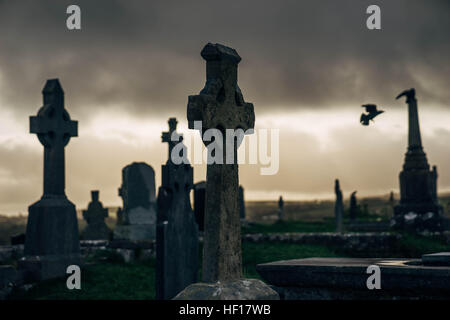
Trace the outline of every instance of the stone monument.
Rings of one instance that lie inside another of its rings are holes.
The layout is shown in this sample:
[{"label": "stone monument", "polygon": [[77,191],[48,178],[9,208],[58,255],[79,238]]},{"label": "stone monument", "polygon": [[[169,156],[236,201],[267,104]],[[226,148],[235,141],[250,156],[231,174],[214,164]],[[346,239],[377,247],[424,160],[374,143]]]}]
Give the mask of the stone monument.
[{"label": "stone monument", "polygon": [[335,208],[336,228],[336,232],[338,233],[342,233],[343,231],[343,218],[344,212],[343,197],[342,192],[340,188],[340,183],[338,179],[336,179],[335,182],[335,191],[336,197]]},{"label": "stone monument", "polygon": [[442,207],[439,203],[437,196],[437,169],[435,166],[431,172],[422,144],[419,122],[417,102],[414,88],[406,91],[397,96],[397,100],[405,95],[408,106],[409,124],[408,147],[402,172],[400,174],[400,203],[394,209],[394,216],[392,222],[392,226],[397,229],[413,231],[438,231],[442,230]]},{"label": "stone monument", "polygon": [[75,205],[68,200],[65,193],[65,148],[69,142],[70,138],[77,136],[77,121],[72,121],[64,105],[64,92],[58,79],[52,79],[47,81],[43,91],[43,105],[36,116],[30,117],[30,133],[37,134],[38,139],[44,147],[43,195],[40,200],[30,206],[29,210],[24,251],[25,257],[19,261],[19,267],[26,269],[30,272],[30,278],[36,281],[64,276],[69,265],[77,265],[81,264],[77,219]]},{"label": "stone monument", "polygon": [[118,215],[123,223],[116,225],[114,231],[114,239],[138,241],[143,240],[154,240],[156,237],[156,211],[155,182],[154,171],[152,167],[145,163],[141,162],[135,162],[123,168],[122,173],[122,185],[119,189],[119,195],[123,201],[123,207]]},{"label": "stone monument", "polygon": [[351,220],[355,220],[357,216],[359,210],[358,209],[357,196],[356,198],[357,191],[353,191],[350,198],[350,204],[349,215]]},{"label": "stone monument", "polygon": [[[216,162],[207,164],[205,226],[202,277],[203,283],[192,284],[175,297],[175,299],[197,299],[201,300],[210,299],[279,299],[278,294],[260,280],[252,279],[243,279],[242,270],[241,244],[239,202],[239,182],[237,156],[238,145],[234,143],[234,150],[225,150],[221,164]],[[209,129],[216,129],[222,132],[228,129],[235,130],[239,128],[245,131],[254,127],[255,118],[253,104],[245,102],[237,81],[237,69],[241,58],[234,49],[218,44],[208,43],[202,50],[201,55],[206,61],[206,85],[199,95],[189,96],[187,111],[188,122],[191,129],[196,127],[194,122],[199,121],[202,126],[201,137],[209,149],[211,145],[204,140],[203,133]],[[222,145],[229,146],[232,142],[223,137]],[[224,159],[235,159],[231,164]]]},{"label": "stone monument", "polygon": [[169,125],[170,131],[162,134],[162,141],[169,144],[169,158],[162,168],[162,183],[158,193],[157,241],[156,250],[156,299],[171,299],[189,285],[197,281],[198,269],[198,227],[191,207],[189,194],[193,186],[193,168],[187,163],[175,164],[172,160],[172,151],[175,144],[182,143],[182,136],[176,133],[177,122],[175,118],[169,118]]},{"label": "stone monument", "polygon": [[283,220],[284,222],[284,201],[282,196],[280,196],[278,202],[278,221],[282,222]]},{"label": "stone monument", "polygon": [[83,231],[81,236],[83,240],[109,240],[111,231],[109,229],[106,225],[105,220],[108,216],[108,208],[103,208],[103,204],[99,200],[99,191],[95,190],[96,191],[91,191],[91,201],[88,206],[88,210],[83,210],[83,217],[87,224],[86,228]]}]

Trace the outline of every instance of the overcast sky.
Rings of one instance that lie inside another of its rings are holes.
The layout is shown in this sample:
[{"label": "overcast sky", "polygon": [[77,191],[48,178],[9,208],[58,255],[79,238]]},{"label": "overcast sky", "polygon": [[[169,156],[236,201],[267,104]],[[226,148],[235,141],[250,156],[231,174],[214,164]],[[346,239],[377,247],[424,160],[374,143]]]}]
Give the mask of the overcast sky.
[{"label": "overcast sky", "polygon": [[[66,190],[69,197],[80,209],[86,207],[91,189],[98,189],[104,205],[119,205],[121,200],[117,195],[122,167],[134,161],[146,161],[156,170],[156,184],[160,184],[160,167],[167,157],[167,146],[160,142],[161,131],[167,130],[167,119],[175,115],[180,122],[179,129],[188,136],[196,134],[187,129],[186,116],[187,95],[198,94],[205,84],[205,62],[200,56],[201,49],[208,42],[221,43],[236,49],[242,58],[239,68],[239,84],[246,100],[254,103],[257,128],[280,128],[280,170],[276,176],[259,176],[259,166],[241,165],[240,177],[248,199],[276,199],[280,193],[287,199],[302,199],[332,196],[334,178],[341,178],[345,196],[357,189],[362,195],[385,194],[398,188],[398,176],[406,149],[406,103],[394,99],[399,92],[412,87],[416,88],[424,143],[430,163],[439,165],[439,189],[450,191],[450,107],[450,78],[450,1],[393,0],[389,1],[176,1],[22,1],[0,0],[0,213],[26,212],[28,206],[42,195],[42,147],[34,135],[28,133],[29,115],[35,115],[42,104],[41,90],[47,78],[59,78],[66,94],[66,107],[72,118],[79,121],[79,137],[72,139],[66,150]],[[369,128],[359,125],[360,104],[375,103],[386,111]],[[81,8],[81,31],[69,31],[66,27],[66,7],[77,3]],[[381,30],[371,31],[366,28],[366,9],[371,3],[381,6]],[[205,178],[205,166],[195,166],[195,180]]]}]

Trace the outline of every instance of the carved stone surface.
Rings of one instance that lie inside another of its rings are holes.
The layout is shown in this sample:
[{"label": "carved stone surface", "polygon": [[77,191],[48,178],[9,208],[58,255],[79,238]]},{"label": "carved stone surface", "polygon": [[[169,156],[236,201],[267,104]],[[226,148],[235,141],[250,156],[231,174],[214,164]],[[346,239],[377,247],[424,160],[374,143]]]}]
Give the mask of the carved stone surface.
[{"label": "carved stone surface", "polygon": [[[205,222],[202,279],[209,285],[195,284],[190,286],[181,292],[177,297],[183,299],[192,299],[191,289],[195,288],[195,297],[202,299],[214,298],[214,294],[209,287],[211,283],[220,288],[222,282],[231,283],[242,281],[242,262],[239,203],[239,182],[237,156],[237,150],[239,143],[243,141],[238,139],[238,143],[234,144],[234,150],[224,150],[222,163],[211,163],[207,165]],[[218,44],[208,43],[202,50],[201,55],[206,61],[206,85],[199,95],[189,97],[188,102],[187,113],[189,128],[196,128],[194,121],[200,121],[202,125],[202,134],[209,129],[216,129],[221,131],[241,129],[248,134],[254,127],[255,117],[253,104],[245,102],[237,81],[237,68],[241,58],[234,49]],[[238,285],[233,287],[235,297],[240,294],[245,298],[253,298],[251,291],[256,294],[258,290],[244,286]],[[221,146],[230,146],[235,141],[227,141],[225,134]],[[234,159],[233,164],[227,163],[226,159]],[[211,144],[204,141],[209,151]],[[266,289],[270,289],[261,282],[261,286]],[[226,297],[219,294],[218,298],[225,299]]]},{"label": "carved stone surface", "polygon": [[[205,226],[203,269],[203,281],[210,282],[240,279],[242,275],[241,240],[240,233],[240,220],[238,202],[238,192],[239,182],[237,160],[232,164],[220,164],[216,163],[207,165]],[[189,128],[194,128],[194,121],[201,121],[203,130],[212,129],[224,130],[241,128],[245,131],[254,127],[255,118],[253,104],[245,102],[237,83],[237,66],[241,59],[235,50],[222,45],[209,43],[203,48],[201,55],[207,62],[206,70],[207,76],[206,85],[199,95],[189,96],[187,112]],[[237,154],[237,146],[235,146],[233,160]],[[223,156],[225,162],[226,150]],[[223,146],[228,142],[224,141]]]}]

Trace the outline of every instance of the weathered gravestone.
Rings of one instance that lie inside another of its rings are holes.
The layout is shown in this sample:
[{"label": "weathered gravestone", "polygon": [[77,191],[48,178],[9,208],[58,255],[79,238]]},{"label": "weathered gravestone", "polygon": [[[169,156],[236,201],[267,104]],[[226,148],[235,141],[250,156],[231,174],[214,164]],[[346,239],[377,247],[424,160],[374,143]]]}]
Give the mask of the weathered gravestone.
[{"label": "weathered gravestone", "polygon": [[344,212],[343,197],[339,181],[337,178],[335,181],[335,191],[336,197],[335,208],[336,228],[336,232],[338,233],[342,233],[343,231],[343,218]]},{"label": "weathered gravestone", "polygon": [[284,221],[284,201],[282,197],[283,196],[280,196],[278,202],[278,221]]},{"label": "weathered gravestone", "polygon": [[[182,144],[182,136],[176,133],[176,119],[172,117],[169,121],[170,131],[162,135],[162,141],[169,143],[169,158],[162,168],[162,183],[158,193],[157,237],[156,254],[157,263],[156,274],[156,299],[171,299],[189,285],[197,281],[198,267],[198,227],[191,207],[189,194],[193,186],[193,168],[187,163],[175,164],[172,160],[171,156],[175,146],[178,142]],[[183,145],[181,150],[185,150]],[[183,153],[183,157],[187,155]]]},{"label": "weathered gravestone", "polygon": [[119,189],[119,196],[121,196],[123,201],[123,207],[121,210],[121,224],[117,225],[114,230],[114,239],[119,239],[136,241],[143,240],[151,240],[156,238],[156,211],[155,182],[154,171],[152,167],[145,163],[141,162],[135,162],[123,168],[122,173],[122,185]]},{"label": "weathered gravestone", "polygon": [[239,186],[239,206],[240,218],[241,220],[245,220],[246,218],[245,206],[244,189],[242,186]]},{"label": "weathered gravestone", "polygon": [[350,198],[350,204],[349,215],[351,220],[355,220],[357,216],[359,210],[358,209],[357,197],[356,196],[357,191],[353,191]]},{"label": "weathered gravestone", "polygon": [[[202,127],[201,136],[208,149],[208,163],[207,168],[205,226],[202,277],[204,282],[190,285],[174,298],[177,299],[277,299],[278,295],[269,287],[259,280],[248,280],[242,279],[242,263],[239,204],[239,182],[237,156],[237,150],[240,139],[235,143],[235,136],[228,138],[215,135],[215,139],[222,139],[222,158],[214,162],[209,161],[213,156],[217,156],[216,143],[207,143],[203,133],[211,129],[219,130],[223,133],[227,129],[235,130],[239,128],[244,130],[253,129],[255,118],[253,104],[245,102],[237,83],[237,66],[241,59],[234,49],[218,44],[208,43],[202,50],[201,55],[206,61],[206,85],[199,95],[189,97],[187,112],[189,128],[198,128],[196,121],[200,122]],[[230,144],[234,144],[232,150],[227,150]],[[232,163],[225,161],[231,158]]]},{"label": "weathered gravestone", "polygon": [[419,122],[417,102],[414,88],[403,92],[396,98],[398,99],[405,95],[408,106],[409,122],[408,149],[406,154],[402,172],[400,174],[400,202],[394,209],[394,217],[392,221],[393,228],[415,231],[421,231],[425,230],[434,231],[438,231],[442,230],[442,213],[443,209],[438,200],[437,193],[437,168],[430,169],[425,152],[423,150]]},{"label": "weathered gravestone", "polygon": [[197,183],[194,186],[194,206],[195,218],[199,228],[199,231],[204,231],[204,220],[205,210],[206,182],[202,181]]},{"label": "weathered gravestone", "polygon": [[110,230],[106,225],[105,220],[108,216],[108,208],[103,208],[103,204],[99,200],[99,191],[91,191],[91,201],[88,206],[88,210],[83,210],[83,217],[87,224],[86,228],[82,231],[82,240],[109,240],[110,236]]},{"label": "weathered gravestone", "polygon": [[52,79],[47,81],[43,91],[43,105],[36,116],[30,117],[30,133],[36,133],[39,140],[44,147],[44,192],[41,199],[29,207],[28,221],[27,226],[24,252],[25,256],[19,263],[20,267],[30,271],[30,277],[34,280],[40,280],[58,277],[65,275],[67,266],[80,263],[80,253],[77,218],[75,207],[67,198],[65,192],[65,153],[64,149],[71,137],[77,136],[77,122],[72,120],[64,107],[64,93],[58,79]]}]

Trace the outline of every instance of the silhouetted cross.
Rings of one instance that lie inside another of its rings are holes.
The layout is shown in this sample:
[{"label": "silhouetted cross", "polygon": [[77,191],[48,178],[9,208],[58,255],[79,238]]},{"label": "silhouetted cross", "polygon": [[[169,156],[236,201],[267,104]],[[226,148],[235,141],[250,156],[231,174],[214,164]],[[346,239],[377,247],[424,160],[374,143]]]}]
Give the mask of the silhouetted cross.
[{"label": "silhouetted cross", "polygon": [[64,149],[71,137],[77,137],[77,121],[73,121],[64,107],[64,93],[58,79],[52,79],[47,81],[45,86],[42,92],[44,105],[40,109],[37,115],[30,117],[30,133],[35,133],[44,147],[44,193],[43,197],[54,196],[65,196],[65,166]]}]

